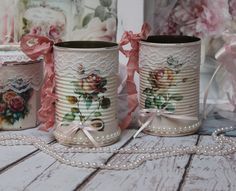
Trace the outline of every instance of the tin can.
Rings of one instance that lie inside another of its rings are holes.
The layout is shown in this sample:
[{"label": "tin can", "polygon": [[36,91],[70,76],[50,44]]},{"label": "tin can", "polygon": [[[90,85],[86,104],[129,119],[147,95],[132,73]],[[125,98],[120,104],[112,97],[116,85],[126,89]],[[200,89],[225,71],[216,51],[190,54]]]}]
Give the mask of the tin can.
[{"label": "tin can", "polygon": [[148,113],[143,112],[143,114],[139,119],[142,126],[150,117],[150,111],[155,111],[156,109],[157,114],[150,123],[143,131],[145,133],[163,136],[178,136],[191,134],[197,131],[200,125],[199,110],[199,76],[200,66],[201,42],[198,38],[186,36],[150,36],[147,40],[140,41],[140,55],[139,59],[140,77],[140,108]]},{"label": "tin can", "polygon": [[41,60],[33,61],[24,54],[20,49],[20,45],[1,45],[0,48],[0,130],[18,130],[36,127],[38,124],[37,116],[37,112],[40,106],[40,90],[43,79],[43,61]]},{"label": "tin can", "polygon": [[[98,41],[72,41],[67,42],[57,43],[54,47],[55,73],[56,83],[56,94],[57,98],[56,105],[56,128],[54,132],[55,137],[60,143],[65,144],[80,145],[88,147],[94,146],[94,141],[100,146],[110,145],[118,140],[121,132],[117,120],[117,90],[118,58],[118,45],[114,43]],[[67,135],[66,130],[72,127],[69,127],[63,124],[71,124],[76,128],[78,128],[74,134]],[[79,129],[78,127],[82,125]]]}]

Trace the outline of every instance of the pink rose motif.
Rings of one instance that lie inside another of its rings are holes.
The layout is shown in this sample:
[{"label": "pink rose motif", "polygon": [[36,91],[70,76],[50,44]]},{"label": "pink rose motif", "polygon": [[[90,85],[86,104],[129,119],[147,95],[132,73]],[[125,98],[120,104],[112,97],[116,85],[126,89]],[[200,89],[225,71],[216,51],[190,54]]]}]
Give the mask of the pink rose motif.
[{"label": "pink rose motif", "polygon": [[16,96],[12,98],[9,102],[9,108],[14,112],[22,112],[24,109],[25,102],[23,98],[19,96]]},{"label": "pink rose motif", "polygon": [[174,81],[174,71],[168,68],[160,68],[162,69],[158,69],[152,72],[151,72],[149,76],[150,76],[149,81],[150,81],[153,88],[156,89],[160,89],[165,90],[169,88],[172,84]]},{"label": "pink rose motif", "polygon": [[6,108],[6,104],[4,103],[0,103],[0,114],[3,114],[4,113]]},{"label": "pink rose motif", "polygon": [[3,101],[7,103],[9,103],[9,101],[13,98],[17,96],[17,94],[13,91],[8,91],[4,93],[3,96]]},{"label": "pink rose motif", "polygon": [[63,31],[62,27],[55,25],[51,25],[49,29],[48,35],[50,39],[57,41],[60,41],[61,33],[62,29]]},{"label": "pink rose motif", "polygon": [[36,27],[32,27],[30,31],[30,34],[33,35],[41,35],[42,33],[42,28],[39,26],[34,26]]},{"label": "pink rose motif", "polygon": [[[209,0],[204,0],[196,1],[192,0],[184,1],[177,1],[177,2],[169,15],[164,15],[168,17],[166,18],[167,23],[165,23],[156,30],[162,34],[182,34],[201,37],[216,35],[219,35],[226,29],[228,21],[231,19],[229,12],[229,6],[228,1],[218,0],[213,1]],[[231,9],[232,14],[234,9]],[[231,8],[233,5],[231,2]]]},{"label": "pink rose motif", "polygon": [[79,89],[80,89],[85,93],[95,93],[104,92],[105,89],[102,87],[106,84],[103,82],[105,82],[103,78],[102,78],[96,74],[91,74],[85,78],[81,79],[78,83]]}]

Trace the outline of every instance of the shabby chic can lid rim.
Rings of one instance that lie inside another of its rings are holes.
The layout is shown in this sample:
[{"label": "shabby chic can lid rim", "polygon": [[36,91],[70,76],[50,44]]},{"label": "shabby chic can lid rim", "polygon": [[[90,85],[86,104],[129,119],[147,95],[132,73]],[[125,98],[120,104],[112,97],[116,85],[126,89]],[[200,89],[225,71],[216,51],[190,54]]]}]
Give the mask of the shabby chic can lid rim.
[{"label": "shabby chic can lid rim", "polygon": [[20,44],[16,43],[14,44],[12,44],[0,45],[0,62],[1,66],[21,65],[26,65],[38,63],[43,63],[42,60],[42,58],[36,59],[38,60],[33,60],[28,57],[21,49]]},{"label": "shabby chic can lid rim", "polygon": [[142,40],[141,39],[140,44],[156,46],[186,46],[199,44],[201,43],[201,39],[197,37],[192,36],[180,35],[151,35],[153,36],[149,36],[146,40]]},{"label": "shabby chic can lid rim", "polygon": [[77,50],[84,51],[82,50],[88,51],[86,50],[92,51],[107,50],[111,50],[118,49],[118,44],[114,42],[102,41],[67,41],[63,42],[60,42],[55,44],[54,47],[56,49],[66,50],[68,49],[73,50]]},{"label": "shabby chic can lid rim", "polygon": [[21,51],[20,44],[1,44],[0,47],[0,51]]}]

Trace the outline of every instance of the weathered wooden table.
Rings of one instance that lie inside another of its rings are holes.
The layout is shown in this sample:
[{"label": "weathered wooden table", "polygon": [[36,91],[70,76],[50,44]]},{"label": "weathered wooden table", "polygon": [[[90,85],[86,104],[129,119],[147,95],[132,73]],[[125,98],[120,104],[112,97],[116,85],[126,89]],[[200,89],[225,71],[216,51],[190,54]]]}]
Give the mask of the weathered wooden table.
[{"label": "weathered wooden table", "polygon": [[[0,191],[24,190],[31,191],[37,190],[42,191],[69,191],[73,190],[100,191],[138,191],[148,191],[159,190],[164,191],[181,190],[192,191],[215,190],[224,191],[229,190],[236,191],[236,154],[224,157],[197,156],[193,155],[177,157],[165,158],[153,161],[148,161],[138,168],[133,170],[125,171],[104,170],[96,169],[83,169],[67,166],[59,163],[49,156],[36,149],[32,146],[20,146],[0,146]],[[226,126],[236,126],[234,120],[236,116],[222,112],[212,112],[209,118],[205,121],[201,130],[195,135],[176,138],[164,138],[149,136],[142,134],[136,140],[132,139],[135,130],[128,130],[123,132],[122,139],[112,147],[128,147],[133,145],[137,147],[154,146],[158,147],[183,144],[186,145],[204,145],[212,142],[211,136],[207,135],[215,128]],[[70,157],[76,157],[84,161],[98,161],[103,162],[115,160],[126,160],[135,156],[116,154],[74,154]],[[32,129],[16,133],[36,136],[40,137],[51,144],[58,144],[50,134],[36,130],[38,129]],[[235,131],[230,134],[235,136]],[[10,132],[0,132],[6,134]]]}]

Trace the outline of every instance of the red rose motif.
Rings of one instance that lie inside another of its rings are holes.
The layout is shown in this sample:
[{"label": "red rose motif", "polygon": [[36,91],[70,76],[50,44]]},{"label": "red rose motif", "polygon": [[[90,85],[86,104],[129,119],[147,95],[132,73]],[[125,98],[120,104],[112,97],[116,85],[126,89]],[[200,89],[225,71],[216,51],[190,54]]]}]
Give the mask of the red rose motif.
[{"label": "red rose motif", "polygon": [[78,82],[78,84],[79,88],[85,93],[98,93],[103,91],[103,88],[101,84],[102,82],[102,78],[99,76],[95,74],[92,74],[87,77],[82,79]]},{"label": "red rose motif", "polygon": [[9,108],[14,112],[20,112],[24,110],[24,106],[25,102],[23,98],[19,96],[16,96],[12,98],[9,102]]},{"label": "red rose motif", "polygon": [[4,103],[0,103],[0,114],[3,114],[4,113],[6,108],[6,104]]}]

